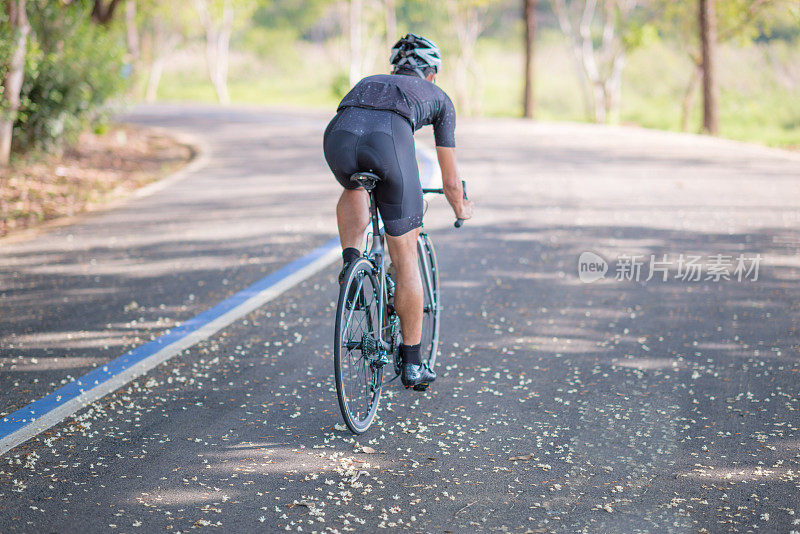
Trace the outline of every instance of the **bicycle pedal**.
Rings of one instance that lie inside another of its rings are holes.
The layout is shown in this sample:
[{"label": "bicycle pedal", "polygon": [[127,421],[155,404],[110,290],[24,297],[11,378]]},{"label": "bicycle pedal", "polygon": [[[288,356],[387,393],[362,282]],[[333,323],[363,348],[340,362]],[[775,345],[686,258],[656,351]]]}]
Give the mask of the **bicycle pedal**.
[{"label": "bicycle pedal", "polygon": [[419,384],[412,387],[416,391],[425,391],[428,389],[429,385],[428,383],[421,383],[423,384]]}]

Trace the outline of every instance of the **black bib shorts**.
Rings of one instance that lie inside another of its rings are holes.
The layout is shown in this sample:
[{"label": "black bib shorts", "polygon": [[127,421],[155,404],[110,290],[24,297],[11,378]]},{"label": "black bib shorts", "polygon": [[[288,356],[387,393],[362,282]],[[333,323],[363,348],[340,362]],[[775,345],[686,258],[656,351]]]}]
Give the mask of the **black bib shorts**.
[{"label": "black bib shorts", "polygon": [[393,111],[351,107],[347,107],[340,110],[326,128],[323,140],[324,155],[331,170],[340,184],[347,189],[356,189],[360,185],[350,181],[350,176],[357,172],[372,172],[381,178],[374,191],[377,205],[384,223],[386,233],[391,236],[400,236],[422,225],[423,207],[423,198],[416,158],[412,126],[408,120]]}]

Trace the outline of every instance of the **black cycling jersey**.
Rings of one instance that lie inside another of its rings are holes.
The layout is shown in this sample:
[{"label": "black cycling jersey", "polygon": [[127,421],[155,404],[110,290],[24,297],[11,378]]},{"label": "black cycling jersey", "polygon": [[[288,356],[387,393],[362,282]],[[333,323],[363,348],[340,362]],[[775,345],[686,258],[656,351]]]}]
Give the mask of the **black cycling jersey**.
[{"label": "black cycling jersey", "polygon": [[324,134],[323,145],[326,160],[340,184],[347,189],[359,188],[358,184],[349,180],[352,174],[361,171],[373,172],[381,178],[375,189],[375,197],[387,234],[394,236],[402,235],[422,225],[423,206],[422,193],[415,154],[413,133],[424,125],[433,124],[436,145],[442,147],[454,147],[455,112],[452,102],[444,92],[434,84],[415,75],[373,75],[363,79],[344,97]]},{"label": "black cycling jersey", "polygon": [[356,189],[360,185],[350,180],[351,174],[363,171],[375,173],[381,178],[375,189],[375,199],[383,219],[386,231],[389,235],[398,236],[422,225],[423,207],[422,193],[416,160],[413,133],[409,122],[398,114],[387,110],[377,110],[351,107],[338,112],[329,124],[324,134],[323,145],[325,158],[338,181],[345,189]]},{"label": "black cycling jersey", "polygon": [[415,131],[428,124],[433,124],[436,147],[455,147],[455,111],[451,100],[443,90],[431,82],[413,75],[392,74],[394,75],[375,75],[364,78],[345,96],[336,111],[351,107],[392,111],[407,119]]}]

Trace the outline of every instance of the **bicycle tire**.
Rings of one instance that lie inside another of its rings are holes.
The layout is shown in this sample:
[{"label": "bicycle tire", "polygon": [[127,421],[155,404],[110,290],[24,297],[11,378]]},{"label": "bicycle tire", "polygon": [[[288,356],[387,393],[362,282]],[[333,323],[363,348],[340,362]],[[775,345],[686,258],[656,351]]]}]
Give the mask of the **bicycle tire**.
[{"label": "bicycle tire", "polygon": [[[337,307],[334,340],[334,365],[337,396],[342,416],[348,428],[355,434],[362,434],[370,427],[377,411],[381,395],[383,376],[383,367],[371,365],[369,358],[369,349],[365,350],[363,343],[371,338],[377,342],[378,298],[379,284],[375,275],[373,263],[364,258],[360,258],[349,265],[340,289]],[[360,400],[356,395],[356,390],[348,391],[348,384],[353,378],[353,369],[356,373],[363,372],[363,384],[359,384],[356,376],[357,389],[364,387]],[[361,324],[360,337],[350,330],[350,326],[359,326],[353,323],[354,317],[358,318],[363,315],[364,320]],[[351,343],[362,343],[361,348],[351,347]],[[355,285],[356,290],[350,290]]]},{"label": "bicycle tire", "polygon": [[423,315],[421,345],[422,360],[432,371],[436,362],[438,351],[439,332],[442,306],[441,305],[441,295],[438,272],[438,266],[435,252],[432,242],[427,234],[421,232],[418,242],[418,253],[420,257],[420,267],[423,272],[426,264],[422,261],[422,254],[427,256],[431,283],[431,289],[426,283],[425,273],[421,272],[423,287]]}]

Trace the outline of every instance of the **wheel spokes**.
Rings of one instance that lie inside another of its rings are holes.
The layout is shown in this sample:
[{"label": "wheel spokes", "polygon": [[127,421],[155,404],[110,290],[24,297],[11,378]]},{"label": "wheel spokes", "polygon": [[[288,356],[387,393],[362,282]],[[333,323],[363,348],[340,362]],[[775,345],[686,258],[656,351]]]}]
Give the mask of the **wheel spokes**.
[{"label": "wheel spokes", "polygon": [[372,277],[362,270],[353,279],[349,285],[357,288],[349,292],[353,299],[347,299],[347,317],[343,326],[340,364],[345,407],[357,425],[363,422],[370,416],[380,385],[380,380],[371,361],[371,353],[375,352],[378,338],[375,326],[377,322],[377,305],[375,297],[376,293]]}]

